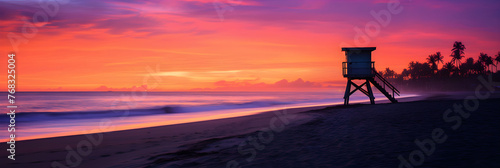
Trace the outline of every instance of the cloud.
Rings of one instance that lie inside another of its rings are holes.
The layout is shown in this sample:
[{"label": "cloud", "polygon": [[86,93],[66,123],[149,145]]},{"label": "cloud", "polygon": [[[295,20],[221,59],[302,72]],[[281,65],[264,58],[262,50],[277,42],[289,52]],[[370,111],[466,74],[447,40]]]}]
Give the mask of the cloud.
[{"label": "cloud", "polygon": [[[214,0],[163,1],[157,0],[150,1],[136,0],[86,0],[84,1],[72,1],[60,6],[60,10],[55,17],[51,17],[47,28],[51,28],[53,32],[63,33],[59,29],[68,28],[74,31],[98,29],[106,29],[109,34],[120,34],[127,35],[131,32],[138,33],[137,37],[151,36],[162,34],[177,34],[190,33],[197,35],[215,34],[222,31],[210,23],[219,21],[217,12],[213,5]],[[369,11],[379,11],[387,8],[386,0],[365,0],[343,1],[317,0],[313,1],[301,0],[290,0],[285,3],[277,0],[249,0],[237,1],[221,0],[220,2],[233,2],[237,4],[231,4],[231,9],[224,13],[225,19],[235,23],[249,23],[257,27],[275,27],[319,33],[329,33],[346,34],[349,38],[354,36],[353,26],[363,27],[367,22],[374,20]],[[391,26],[384,28],[384,32],[392,32],[402,29],[414,28],[418,30],[422,28],[435,28],[431,31],[443,34],[442,30],[452,28],[485,30],[490,33],[495,31],[500,24],[497,17],[500,13],[498,9],[498,1],[461,1],[439,0],[437,1],[401,2],[405,9],[404,12],[392,18]],[[15,25],[11,24],[7,27],[1,25],[0,30],[6,31],[19,30],[23,25],[21,18],[31,19],[36,11],[43,11],[36,1],[0,1],[0,21],[18,21]],[[437,5],[441,10],[435,10]],[[248,31],[254,28],[249,26]]]},{"label": "cloud", "polygon": [[96,91],[147,91],[147,85],[142,85],[138,87],[134,86],[133,86],[129,88],[123,87],[125,88],[113,88],[102,85],[102,86],[99,87],[94,89]]},{"label": "cloud", "polygon": [[272,86],[280,88],[315,88],[322,87],[322,84],[315,82],[308,81],[304,81],[304,80],[300,78],[294,81],[289,82],[288,80],[284,79],[281,80],[273,84]]},{"label": "cloud", "polygon": [[[85,1],[70,1],[69,3],[60,5],[55,16],[48,16],[48,22],[44,27],[44,33],[60,34],[68,32],[61,32],[61,30],[66,31],[76,31],[102,29],[107,30],[107,34],[118,35],[128,35],[132,32],[140,34],[140,37],[163,34],[199,32],[193,27],[186,27],[182,25],[187,23],[177,21],[174,17],[168,17],[168,15],[174,15],[176,11],[171,11],[169,6],[162,6],[161,1],[154,2],[145,2],[138,0],[129,0],[125,1],[113,0],[87,0]],[[45,13],[42,7],[35,1],[22,1],[18,2],[4,1],[0,1],[0,21],[5,22],[10,22],[9,27],[0,26],[0,31],[17,31],[21,29],[24,24],[23,20],[31,21],[36,12],[40,12]],[[208,31],[198,30],[203,33],[209,33]],[[159,9],[153,10],[155,8]]]},{"label": "cloud", "polygon": [[300,78],[293,81],[288,81],[286,78],[273,83],[256,82],[260,79],[248,80],[239,80],[231,81],[221,80],[214,83],[215,88],[197,88],[191,90],[286,90],[309,89],[320,89],[331,88],[335,86],[325,84],[318,82],[306,81]]}]

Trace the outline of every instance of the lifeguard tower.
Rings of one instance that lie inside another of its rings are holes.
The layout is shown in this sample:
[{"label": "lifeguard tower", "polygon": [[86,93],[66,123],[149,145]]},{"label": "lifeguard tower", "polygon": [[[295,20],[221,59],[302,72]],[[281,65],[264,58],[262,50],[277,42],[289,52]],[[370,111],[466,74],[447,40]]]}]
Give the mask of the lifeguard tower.
[{"label": "lifeguard tower", "polygon": [[[351,48],[342,48],[342,51],[345,51],[346,61],[342,63],[342,70],[343,76],[348,79],[344,99],[344,105],[349,105],[349,98],[352,94],[358,90],[369,97],[371,104],[375,104],[372,90],[370,84],[371,83],[393,103],[398,103],[394,96],[394,94],[400,95],[400,92],[391,84],[378,73],[375,69],[374,63],[371,59],[371,55],[372,51],[376,50],[376,47],[355,47]],[[353,80],[361,80],[365,82],[360,85],[356,84]],[[355,89],[351,91],[351,85],[355,87]],[[386,90],[387,89],[392,91],[392,95]],[[362,87],[366,85],[366,90]]]}]

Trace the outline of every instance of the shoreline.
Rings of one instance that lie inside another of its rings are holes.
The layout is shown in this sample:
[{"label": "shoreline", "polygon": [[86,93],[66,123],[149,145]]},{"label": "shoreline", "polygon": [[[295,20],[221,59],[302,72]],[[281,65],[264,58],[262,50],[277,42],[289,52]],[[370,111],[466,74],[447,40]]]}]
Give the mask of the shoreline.
[{"label": "shoreline", "polygon": [[[39,135],[22,136],[16,138],[16,142],[20,142],[30,140],[73,136],[98,133],[104,133],[130,130],[165,126],[181,124],[187,124],[196,122],[209,121],[214,120],[248,116],[281,110],[302,109],[302,111],[308,111],[309,109],[322,108],[333,106],[343,105],[343,102],[336,102],[332,103],[312,104],[294,104],[289,107],[284,107],[280,106],[276,107],[251,108],[247,109],[232,109],[229,111],[236,111],[231,113],[225,113],[210,115],[207,117],[196,117],[196,113],[209,113],[212,111],[192,113],[195,117],[192,119],[186,119],[170,120],[158,122],[153,122],[141,124],[129,124],[127,125],[113,124],[113,121],[121,121],[122,117],[104,119],[100,122],[96,122],[96,126],[94,128],[84,129],[84,131],[58,132]],[[405,97],[398,98],[398,100],[405,101],[425,99],[425,96],[413,94],[410,94]],[[369,103],[368,99],[365,100],[351,101],[351,104],[364,103]],[[377,100],[376,103],[387,103],[390,101],[385,99],[381,100]],[[154,116],[132,116],[139,118],[156,117]],[[168,114],[161,114],[157,117],[169,117]],[[2,139],[0,142],[6,142],[10,139]]]}]

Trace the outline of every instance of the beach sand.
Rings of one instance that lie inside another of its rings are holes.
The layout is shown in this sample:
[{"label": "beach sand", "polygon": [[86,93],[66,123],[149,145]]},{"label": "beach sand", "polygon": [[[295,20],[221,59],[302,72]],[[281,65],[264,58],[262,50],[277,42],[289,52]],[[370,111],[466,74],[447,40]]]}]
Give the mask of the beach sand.
[{"label": "beach sand", "polygon": [[[408,99],[396,104],[356,104],[348,106],[316,107],[282,110],[241,117],[191,123],[86,135],[81,135],[21,141],[16,143],[16,161],[6,160],[8,152],[2,152],[1,167],[114,167],[118,168],[131,167],[225,167],[229,166],[254,167],[398,167],[401,163],[398,155],[411,164],[410,153],[421,149],[415,144],[415,140],[423,141],[427,139],[432,140],[433,130],[441,128],[447,138],[442,144],[433,141],[435,150],[425,154],[420,167],[500,167],[500,101],[498,93],[487,100],[479,100],[478,109],[471,112],[469,118],[461,118],[461,123],[455,131],[452,127],[457,121],[444,121],[443,114],[455,104],[463,104],[465,96],[475,93],[464,93],[459,95],[434,95],[423,100]],[[7,143],[1,143],[0,148],[7,149]],[[449,116],[458,116],[458,113],[450,113]],[[412,161],[420,161],[417,156]]]}]

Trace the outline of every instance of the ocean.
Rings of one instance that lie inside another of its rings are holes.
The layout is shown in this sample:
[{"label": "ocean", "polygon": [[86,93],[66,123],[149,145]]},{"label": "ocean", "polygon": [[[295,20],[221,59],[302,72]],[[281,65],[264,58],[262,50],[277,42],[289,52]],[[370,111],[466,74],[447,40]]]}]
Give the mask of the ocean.
[{"label": "ocean", "polygon": [[[24,92],[16,93],[16,103],[18,107],[16,111],[16,140],[24,140],[93,133],[114,131],[185,123],[250,115],[266,111],[300,107],[328,105],[343,104],[343,91],[321,92]],[[369,99],[359,92],[350,97],[351,102],[365,102]],[[0,115],[0,125],[9,126],[9,115]],[[7,129],[2,129],[3,133],[2,142],[8,141]],[[375,93],[376,100],[387,100],[381,93]],[[2,107],[9,105],[6,100]],[[400,95],[403,97],[412,95]]]}]

